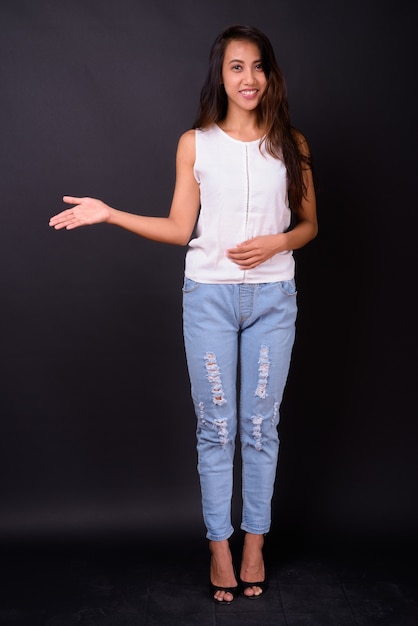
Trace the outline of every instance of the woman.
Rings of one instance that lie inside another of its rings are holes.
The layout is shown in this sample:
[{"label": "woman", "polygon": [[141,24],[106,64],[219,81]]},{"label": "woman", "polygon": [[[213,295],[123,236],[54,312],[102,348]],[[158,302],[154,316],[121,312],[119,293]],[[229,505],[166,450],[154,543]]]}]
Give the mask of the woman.
[{"label": "woman", "polygon": [[[73,229],[83,225],[104,222],[118,226],[155,241],[187,246],[183,293],[184,338],[193,399],[197,418],[197,446],[203,513],[211,555],[210,586],[213,599],[219,603],[230,604],[240,589],[247,599],[261,598],[267,587],[262,550],[264,538],[271,525],[271,505],[279,448],[278,432],[279,410],[288,373],[294,337],[297,310],[293,250],[303,246],[317,235],[316,206],[308,146],[303,136],[291,126],[284,80],[268,38],[255,27],[231,26],[218,36],[212,47],[208,74],[202,89],[198,116],[192,128],[179,138],[176,160],[176,182],[169,216],[164,218],[148,217],[119,211],[96,199],[65,196],[63,201],[74,206],[54,216],[49,224],[57,229]],[[245,535],[239,579],[235,575],[228,540],[232,534],[231,507],[234,447],[238,428],[241,442],[243,511],[241,527]],[[190,241],[195,226],[195,237]]]}]

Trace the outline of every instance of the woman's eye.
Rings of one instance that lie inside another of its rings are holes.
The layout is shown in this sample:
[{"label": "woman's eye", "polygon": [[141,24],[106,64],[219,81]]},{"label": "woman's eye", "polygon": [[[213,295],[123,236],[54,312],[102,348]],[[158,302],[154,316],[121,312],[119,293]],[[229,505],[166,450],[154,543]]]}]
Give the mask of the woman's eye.
[{"label": "woman's eye", "polygon": [[233,68],[235,70],[240,70],[241,68],[241,66],[239,65],[234,65]]},{"label": "woman's eye", "polygon": [[256,70],[263,71],[263,67],[262,64],[258,64],[254,67],[256,67]]}]

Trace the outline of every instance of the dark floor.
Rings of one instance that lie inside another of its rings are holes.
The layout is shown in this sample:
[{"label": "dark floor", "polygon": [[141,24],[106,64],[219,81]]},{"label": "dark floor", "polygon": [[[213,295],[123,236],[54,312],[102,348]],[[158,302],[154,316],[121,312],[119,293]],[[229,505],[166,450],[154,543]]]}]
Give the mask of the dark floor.
[{"label": "dark floor", "polygon": [[266,542],[266,562],[269,578],[269,589],[264,598],[252,601],[239,596],[231,606],[219,606],[210,600],[208,592],[208,555],[206,542],[202,540],[177,545],[163,544],[160,539],[158,544],[150,542],[145,548],[133,543],[72,543],[43,546],[40,542],[29,545],[8,545],[2,550],[0,620],[1,626],[195,626],[350,626],[418,626],[418,590],[415,572],[415,554],[406,547],[382,546],[372,549],[360,548],[355,542],[351,548],[338,546],[334,548],[288,548],[285,552]]}]

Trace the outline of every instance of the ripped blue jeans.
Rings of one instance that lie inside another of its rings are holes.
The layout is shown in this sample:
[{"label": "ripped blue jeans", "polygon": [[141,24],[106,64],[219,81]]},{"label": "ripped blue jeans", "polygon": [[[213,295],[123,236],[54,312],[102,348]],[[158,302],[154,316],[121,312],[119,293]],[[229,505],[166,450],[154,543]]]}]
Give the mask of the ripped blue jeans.
[{"label": "ripped blue jeans", "polygon": [[218,541],[228,539],[234,531],[231,521],[231,503],[233,487],[233,466],[236,434],[239,427],[242,463],[242,497],[243,503],[241,529],[254,534],[266,534],[271,528],[271,503],[276,473],[279,447],[278,428],[280,406],[288,374],[294,338],[297,309],[295,284],[293,280],[259,284],[206,284],[198,283],[186,277],[183,288],[183,318],[185,347],[193,401],[197,418],[197,449],[203,513],[208,539]]}]

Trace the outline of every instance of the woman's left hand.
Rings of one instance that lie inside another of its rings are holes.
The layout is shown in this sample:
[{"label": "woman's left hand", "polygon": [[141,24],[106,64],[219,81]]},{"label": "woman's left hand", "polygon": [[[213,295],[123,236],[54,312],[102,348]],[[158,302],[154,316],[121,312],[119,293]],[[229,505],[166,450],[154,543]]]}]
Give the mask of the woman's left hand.
[{"label": "woman's left hand", "polygon": [[281,241],[282,235],[279,234],[275,235],[270,235],[258,236],[239,244],[234,248],[227,250],[227,255],[230,260],[238,265],[241,270],[245,270],[252,269],[263,263],[276,254],[285,250],[281,245]]}]

